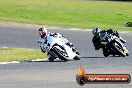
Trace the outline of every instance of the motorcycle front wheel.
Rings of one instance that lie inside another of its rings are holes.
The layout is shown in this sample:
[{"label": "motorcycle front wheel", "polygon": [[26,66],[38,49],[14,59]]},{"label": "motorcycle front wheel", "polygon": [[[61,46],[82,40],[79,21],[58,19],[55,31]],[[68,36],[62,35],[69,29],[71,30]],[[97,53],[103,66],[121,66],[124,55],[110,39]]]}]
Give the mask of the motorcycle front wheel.
[{"label": "motorcycle front wheel", "polygon": [[51,50],[57,55],[59,59],[66,61],[68,61],[66,54],[62,52],[58,49],[56,47]]},{"label": "motorcycle front wheel", "polygon": [[119,43],[115,44],[114,42],[113,47],[119,54],[120,55],[124,57],[126,56],[122,48],[120,48],[122,47],[117,44]]},{"label": "motorcycle front wheel", "polygon": [[51,57],[47,59],[50,61],[51,62],[55,61],[54,60],[54,58]]}]

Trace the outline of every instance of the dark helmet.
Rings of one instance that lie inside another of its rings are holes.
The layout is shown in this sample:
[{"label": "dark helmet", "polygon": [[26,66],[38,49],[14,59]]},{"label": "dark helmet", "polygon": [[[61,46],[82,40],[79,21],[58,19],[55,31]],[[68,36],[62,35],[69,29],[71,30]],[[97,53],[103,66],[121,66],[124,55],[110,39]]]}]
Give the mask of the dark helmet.
[{"label": "dark helmet", "polygon": [[113,29],[110,29],[106,31],[111,34],[115,32],[114,31]]},{"label": "dark helmet", "polygon": [[93,35],[99,35],[99,34],[101,30],[98,28],[94,28],[92,31]]}]

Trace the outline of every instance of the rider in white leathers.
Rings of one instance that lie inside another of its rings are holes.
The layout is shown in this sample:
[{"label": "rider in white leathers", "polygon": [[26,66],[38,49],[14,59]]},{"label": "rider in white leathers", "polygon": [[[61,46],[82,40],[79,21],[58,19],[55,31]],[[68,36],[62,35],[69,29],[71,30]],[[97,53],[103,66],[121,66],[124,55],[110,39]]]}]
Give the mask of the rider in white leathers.
[{"label": "rider in white leathers", "polygon": [[[73,50],[76,49],[72,46],[74,45],[68,41],[64,36],[58,33],[47,32],[47,30],[45,26],[44,26],[40,28],[39,29],[39,33],[40,37],[38,43],[40,43],[40,45],[41,51],[45,53],[47,51],[44,51],[43,47],[44,41],[45,43],[46,36],[52,36],[57,38],[61,38],[64,39],[62,40],[66,42],[65,43],[69,46],[73,48]],[[51,56],[51,55],[47,52],[48,58],[49,60]]]}]

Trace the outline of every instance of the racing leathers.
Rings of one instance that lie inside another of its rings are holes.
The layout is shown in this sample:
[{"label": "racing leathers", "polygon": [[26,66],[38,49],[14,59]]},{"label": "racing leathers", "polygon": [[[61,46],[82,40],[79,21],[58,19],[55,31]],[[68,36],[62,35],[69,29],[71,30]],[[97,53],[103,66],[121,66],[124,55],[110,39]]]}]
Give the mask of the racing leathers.
[{"label": "racing leathers", "polygon": [[[52,36],[56,38],[62,38],[66,45],[69,45],[67,46],[72,47],[73,51],[74,49],[73,44],[68,41],[64,36],[58,33],[54,33],[50,32],[50,34],[49,32],[47,36]],[[44,48],[43,50],[43,45],[46,39],[46,36],[41,36],[39,39],[38,43],[40,43],[40,47],[42,52],[45,53],[46,52]],[[49,59],[52,57],[49,52],[47,52],[48,58]]]}]

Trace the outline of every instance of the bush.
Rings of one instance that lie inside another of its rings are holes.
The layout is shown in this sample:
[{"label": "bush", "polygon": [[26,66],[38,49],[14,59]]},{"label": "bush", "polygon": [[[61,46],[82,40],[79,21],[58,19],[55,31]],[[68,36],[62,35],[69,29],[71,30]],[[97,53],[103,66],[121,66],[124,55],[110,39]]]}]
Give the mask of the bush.
[{"label": "bush", "polygon": [[128,22],[124,25],[127,27],[132,27],[132,22]]}]

